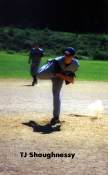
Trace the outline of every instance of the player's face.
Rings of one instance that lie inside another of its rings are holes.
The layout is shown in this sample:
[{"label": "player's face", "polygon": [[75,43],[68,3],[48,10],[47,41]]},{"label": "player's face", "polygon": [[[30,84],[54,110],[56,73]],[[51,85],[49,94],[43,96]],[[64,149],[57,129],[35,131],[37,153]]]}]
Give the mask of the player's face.
[{"label": "player's face", "polygon": [[33,47],[37,49],[38,47],[39,49],[39,45],[38,44],[34,44]]},{"label": "player's face", "polygon": [[73,56],[67,55],[65,55],[65,59],[64,60],[65,64],[70,64],[72,61]]},{"label": "player's face", "polygon": [[38,43],[36,46],[35,44],[35,48],[39,48],[39,47]]}]

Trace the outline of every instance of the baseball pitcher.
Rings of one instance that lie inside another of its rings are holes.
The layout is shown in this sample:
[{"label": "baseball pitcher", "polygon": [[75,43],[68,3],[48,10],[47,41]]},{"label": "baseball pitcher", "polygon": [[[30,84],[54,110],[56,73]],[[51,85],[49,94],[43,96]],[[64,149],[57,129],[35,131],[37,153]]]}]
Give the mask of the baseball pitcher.
[{"label": "baseball pitcher", "polygon": [[74,83],[75,77],[75,73],[78,69],[79,68],[79,64],[77,59],[75,59],[75,49],[71,47],[69,47],[65,49],[64,54],[63,56],[58,57],[53,60],[49,60],[47,64],[43,65],[37,72],[37,77],[41,79],[51,79],[52,83],[53,102],[53,117],[50,123],[52,125],[56,125],[54,124],[60,123],[59,117],[60,115],[60,104],[61,106],[60,97],[60,92],[64,81],[66,85],[67,85],[71,83]]}]

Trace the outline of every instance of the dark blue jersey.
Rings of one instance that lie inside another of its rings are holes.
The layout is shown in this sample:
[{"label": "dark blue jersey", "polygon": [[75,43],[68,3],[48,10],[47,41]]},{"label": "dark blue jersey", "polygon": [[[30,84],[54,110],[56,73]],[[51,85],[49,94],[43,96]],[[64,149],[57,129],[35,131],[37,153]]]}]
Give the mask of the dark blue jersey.
[{"label": "dark blue jersey", "polygon": [[30,51],[30,58],[32,62],[32,63],[36,63],[40,62],[41,58],[44,54],[44,53],[43,49],[39,48],[32,48]]}]

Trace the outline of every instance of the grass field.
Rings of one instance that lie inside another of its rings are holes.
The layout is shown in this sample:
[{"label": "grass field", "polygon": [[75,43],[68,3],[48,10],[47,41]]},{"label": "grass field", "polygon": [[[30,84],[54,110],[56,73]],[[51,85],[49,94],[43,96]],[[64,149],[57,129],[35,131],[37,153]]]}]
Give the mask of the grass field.
[{"label": "grass field", "polygon": [[[0,52],[0,78],[28,78],[26,79],[30,78],[29,67],[28,60],[28,56],[23,54],[9,54],[4,52]],[[80,68],[77,74],[78,80],[85,80],[102,81],[108,81],[108,61],[89,61],[81,60],[80,63]],[[41,65],[45,63],[48,58],[49,57],[44,57],[42,60]],[[53,58],[52,56],[51,58]]]}]

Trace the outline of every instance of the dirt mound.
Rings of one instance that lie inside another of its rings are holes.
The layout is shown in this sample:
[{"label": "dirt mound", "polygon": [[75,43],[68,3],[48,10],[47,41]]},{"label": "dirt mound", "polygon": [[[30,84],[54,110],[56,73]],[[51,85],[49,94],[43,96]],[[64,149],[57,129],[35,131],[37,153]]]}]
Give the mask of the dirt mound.
[{"label": "dirt mound", "polygon": [[[88,117],[79,117],[73,116],[68,119],[66,115],[62,117],[62,123],[60,131],[47,132],[47,133],[40,131],[34,130],[34,126],[31,127],[27,125],[31,120],[43,127],[47,124],[49,120],[49,115],[47,119],[45,116],[40,116],[41,118],[30,116],[32,117],[24,116],[15,116],[13,117],[0,117],[0,146],[1,150],[0,155],[0,173],[3,175],[13,175],[11,174],[17,175],[24,174],[22,175],[48,174],[52,174],[52,170],[54,175],[65,174],[69,175],[71,174],[84,175],[82,174],[103,175],[107,175],[108,169],[107,163],[108,159],[107,154],[108,156],[108,118],[104,117],[101,119],[96,119]],[[35,157],[31,157],[21,158],[20,152],[23,152],[29,154],[30,152],[51,154],[52,153],[75,153],[74,159],[68,158],[53,158],[55,157],[49,159],[40,157],[40,158]]]}]

